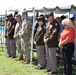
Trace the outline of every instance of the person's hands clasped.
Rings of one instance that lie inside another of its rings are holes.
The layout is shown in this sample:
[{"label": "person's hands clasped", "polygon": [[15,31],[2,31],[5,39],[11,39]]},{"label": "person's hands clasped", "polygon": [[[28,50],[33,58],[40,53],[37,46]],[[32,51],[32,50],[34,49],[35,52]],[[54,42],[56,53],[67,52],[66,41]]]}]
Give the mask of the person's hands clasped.
[{"label": "person's hands clasped", "polygon": [[49,38],[45,39],[44,37],[44,43],[47,43],[48,39]]},{"label": "person's hands clasped", "polygon": [[58,44],[59,48],[63,48],[63,47],[62,43],[60,43]]},{"label": "person's hands clasped", "polygon": [[35,46],[36,45],[36,41],[34,41]]}]

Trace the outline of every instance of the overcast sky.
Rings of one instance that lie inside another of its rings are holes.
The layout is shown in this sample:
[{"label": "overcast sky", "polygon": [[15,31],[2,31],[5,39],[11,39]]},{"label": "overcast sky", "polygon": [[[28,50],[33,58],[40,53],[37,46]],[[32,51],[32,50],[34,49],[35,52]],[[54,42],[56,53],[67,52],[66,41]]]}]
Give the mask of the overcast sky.
[{"label": "overcast sky", "polygon": [[48,9],[48,7],[52,8],[50,7],[61,6],[59,7],[63,6],[67,6],[72,4],[76,5],[76,1],[74,0],[0,0],[0,14],[5,14],[5,11],[10,10],[14,10],[19,9],[17,10],[21,11],[25,8],[29,9],[34,7],[37,8],[47,7]]}]

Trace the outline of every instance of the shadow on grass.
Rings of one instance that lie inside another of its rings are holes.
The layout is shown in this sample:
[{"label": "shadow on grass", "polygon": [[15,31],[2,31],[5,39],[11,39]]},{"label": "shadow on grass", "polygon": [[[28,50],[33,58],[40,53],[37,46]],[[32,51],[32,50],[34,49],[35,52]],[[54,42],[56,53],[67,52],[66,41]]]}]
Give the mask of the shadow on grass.
[{"label": "shadow on grass", "polygon": [[33,65],[36,65],[37,66],[38,59],[36,58],[38,57],[33,57]]}]

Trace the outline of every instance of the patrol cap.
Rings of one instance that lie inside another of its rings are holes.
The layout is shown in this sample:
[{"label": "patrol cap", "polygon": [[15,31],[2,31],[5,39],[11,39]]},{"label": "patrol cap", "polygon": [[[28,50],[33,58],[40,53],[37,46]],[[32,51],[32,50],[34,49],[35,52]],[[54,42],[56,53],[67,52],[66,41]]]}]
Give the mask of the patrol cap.
[{"label": "patrol cap", "polygon": [[16,17],[14,18],[18,18],[17,17],[22,15],[18,14],[14,16]]},{"label": "patrol cap", "polygon": [[47,18],[51,16],[55,16],[53,14],[53,12],[49,12],[45,13],[45,15],[46,19]]},{"label": "patrol cap", "polygon": [[27,11],[23,11],[22,14],[23,15],[28,15]]}]

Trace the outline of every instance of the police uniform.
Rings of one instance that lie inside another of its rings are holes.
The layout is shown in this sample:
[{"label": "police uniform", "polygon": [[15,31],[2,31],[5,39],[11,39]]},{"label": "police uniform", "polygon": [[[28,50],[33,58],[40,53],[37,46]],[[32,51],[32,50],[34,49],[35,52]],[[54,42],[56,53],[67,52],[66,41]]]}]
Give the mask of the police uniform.
[{"label": "police uniform", "polygon": [[[53,20],[50,22],[51,21],[47,22],[45,35],[44,34],[44,39],[48,39],[47,40],[46,44],[45,42],[46,52],[47,66],[47,71],[56,72],[56,49],[58,46],[58,34],[60,29],[59,25],[56,21],[55,19],[51,19]],[[53,17],[53,12],[49,12],[44,15],[48,18],[51,16]]]},{"label": "police uniform", "polygon": [[[37,30],[34,37],[34,41],[36,42],[36,47],[38,59],[38,68],[36,69],[43,69],[45,64],[45,56],[44,49],[45,51],[43,39],[45,31],[45,23],[43,22],[43,24],[38,26]],[[38,21],[41,20],[39,21],[43,21],[44,17],[43,19],[43,17],[38,17]]]},{"label": "police uniform", "polygon": [[9,25],[8,30],[8,34],[7,34],[10,41],[9,46],[10,46],[10,50],[8,52],[9,57],[11,57],[15,58],[16,56],[16,45],[14,37],[13,39],[14,35],[15,27],[16,23],[15,19],[14,19],[12,14],[10,14],[6,17],[10,18],[8,17],[13,17],[9,20],[9,24],[8,27]]},{"label": "police uniform", "polygon": [[32,24],[30,20],[28,19],[24,19],[22,23],[22,26],[19,36],[21,35],[21,50],[24,52],[22,52],[24,55],[24,60],[28,62],[30,61],[30,49],[29,48],[30,42],[29,42],[31,37],[32,29]]},{"label": "police uniform", "polygon": [[[16,50],[18,50],[20,60],[21,59],[23,59],[21,48],[21,37],[20,39],[19,35],[22,25],[22,21],[18,22],[17,23],[15,29],[14,38],[15,36],[16,44]],[[17,14],[15,18],[16,18],[21,15]]]}]

